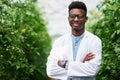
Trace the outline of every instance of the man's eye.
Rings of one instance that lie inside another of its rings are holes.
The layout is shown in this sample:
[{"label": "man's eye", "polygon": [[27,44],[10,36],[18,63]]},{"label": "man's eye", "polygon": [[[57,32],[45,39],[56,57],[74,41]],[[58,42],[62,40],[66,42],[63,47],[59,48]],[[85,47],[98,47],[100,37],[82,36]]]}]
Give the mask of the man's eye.
[{"label": "man's eye", "polygon": [[68,17],[75,18],[75,15],[68,15],[70,16]]},{"label": "man's eye", "polygon": [[79,14],[77,15],[69,15],[69,17],[74,19],[74,18],[78,17],[76,18],[80,19],[85,17],[85,15]]}]

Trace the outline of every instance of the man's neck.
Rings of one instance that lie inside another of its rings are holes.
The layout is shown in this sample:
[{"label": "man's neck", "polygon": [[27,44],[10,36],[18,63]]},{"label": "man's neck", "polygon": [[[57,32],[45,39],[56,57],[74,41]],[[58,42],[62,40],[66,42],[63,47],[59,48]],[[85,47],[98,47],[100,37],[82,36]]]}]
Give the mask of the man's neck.
[{"label": "man's neck", "polygon": [[73,30],[72,33],[74,36],[78,36],[82,35],[85,31],[86,30],[77,31]]}]

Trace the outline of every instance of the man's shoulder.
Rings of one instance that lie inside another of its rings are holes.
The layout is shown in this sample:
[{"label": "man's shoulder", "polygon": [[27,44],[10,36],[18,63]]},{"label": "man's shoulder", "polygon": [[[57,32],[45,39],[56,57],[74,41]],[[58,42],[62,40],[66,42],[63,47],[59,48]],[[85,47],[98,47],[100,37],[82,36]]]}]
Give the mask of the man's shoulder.
[{"label": "man's shoulder", "polygon": [[63,40],[66,38],[68,38],[70,35],[70,33],[65,33],[67,34],[62,35],[56,39],[56,41]]},{"label": "man's shoulder", "polygon": [[71,34],[69,33],[62,35],[59,37],[54,41],[54,45],[61,45],[65,43],[63,42],[67,42],[65,41],[69,39]]},{"label": "man's shoulder", "polygon": [[86,32],[86,36],[91,39],[96,39],[101,41],[101,39],[96,35],[91,32],[87,31]]}]

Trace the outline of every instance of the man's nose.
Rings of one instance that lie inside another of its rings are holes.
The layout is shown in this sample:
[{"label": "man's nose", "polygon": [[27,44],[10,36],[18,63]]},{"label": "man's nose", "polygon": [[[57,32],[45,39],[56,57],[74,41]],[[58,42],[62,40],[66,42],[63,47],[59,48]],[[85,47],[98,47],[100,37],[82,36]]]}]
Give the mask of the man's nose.
[{"label": "man's nose", "polygon": [[80,20],[79,19],[77,16],[73,19],[76,21]]}]

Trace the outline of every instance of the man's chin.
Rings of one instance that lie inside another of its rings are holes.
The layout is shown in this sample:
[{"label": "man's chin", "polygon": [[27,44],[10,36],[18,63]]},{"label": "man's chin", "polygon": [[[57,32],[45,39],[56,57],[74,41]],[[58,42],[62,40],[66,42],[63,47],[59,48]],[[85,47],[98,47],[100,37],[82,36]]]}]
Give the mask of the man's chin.
[{"label": "man's chin", "polygon": [[83,27],[79,27],[75,26],[74,28],[73,26],[73,30],[78,31],[80,31],[84,29]]}]

